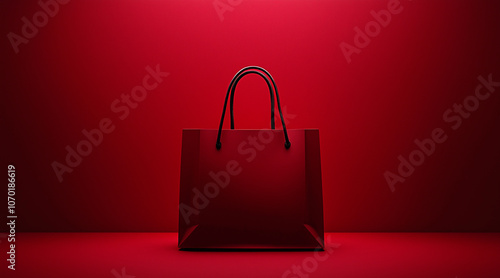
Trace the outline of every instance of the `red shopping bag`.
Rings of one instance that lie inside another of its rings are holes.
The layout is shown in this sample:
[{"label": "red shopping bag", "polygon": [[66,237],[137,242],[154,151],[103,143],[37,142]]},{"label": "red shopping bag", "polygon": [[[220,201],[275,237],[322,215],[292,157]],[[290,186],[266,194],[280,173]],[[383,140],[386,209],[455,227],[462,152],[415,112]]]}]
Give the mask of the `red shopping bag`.
[{"label": "red shopping bag", "polygon": [[[239,70],[231,82],[225,99],[223,112],[218,130],[200,129],[184,129],[182,136],[178,248],[184,249],[229,248],[245,249],[249,248],[280,249],[324,249],[323,209],[319,133],[318,129],[303,129],[287,130],[281,110],[277,88],[271,75],[263,68],[252,66]],[[248,74],[258,74],[265,80],[270,90],[271,102],[271,129],[234,130],[233,101],[235,89],[239,79]],[[230,95],[231,130],[222,130],[225,111]],[[274,89],[283,130],[275,130],[274,119]]]}]

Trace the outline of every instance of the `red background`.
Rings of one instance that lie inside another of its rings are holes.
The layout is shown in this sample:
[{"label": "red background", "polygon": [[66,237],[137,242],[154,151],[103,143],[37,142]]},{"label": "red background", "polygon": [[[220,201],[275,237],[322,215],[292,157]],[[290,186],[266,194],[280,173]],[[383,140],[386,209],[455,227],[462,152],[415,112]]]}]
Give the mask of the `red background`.
[{"label": "red background", "polygon": [[[288,128],[320,128],[325,224],[326,231],[499,231],[500,97],[496,91],[456,130],[442,120],[444,112],[474,92],[480,75],[500,82],[500,19],[496,1],[401,1],[402,10],[348,63],[339,46],[341,42],[353,44],[355,26],[362,28],[373,18],[370,12],[387,8],[388,1],[243,1],[225,13],[221,22],[211,1],[73,1],[60,6],[59,12],[15,53],[7,37],[8,32],[21,33],[23,15],[30,19],[40,8],[37,1],[1,1],[1,89],[2,167],[16,165],[18,231],[177,231],[181,133],[182,128],[217,128],[227,87],[235,72],[246,65],[260,65],[270,71],[278,85],[282,105],[290,115]],[[241,80],[235,100],[236,128],[268,128],[269,101],[265,83],[256,75]],[[443,128],[448,136],[413,174],[391,191],[384,177],[384,171],[397,172],[399,154],[406,157],[416,148],[413,140],[427,138],[436,127]],[[116,128],[70,173],[65,173],[60,184],[51,166],[52,161],[64,162],[67,145],[74,147],[84,138],[81,131],[96,128],[102,118],[111,118]],[[122,121],[110,109],[110,103],[141,83],[147,66],[156,67],[171,74]],[[2,186],[2,196],[6,195],[6,186]]]}]

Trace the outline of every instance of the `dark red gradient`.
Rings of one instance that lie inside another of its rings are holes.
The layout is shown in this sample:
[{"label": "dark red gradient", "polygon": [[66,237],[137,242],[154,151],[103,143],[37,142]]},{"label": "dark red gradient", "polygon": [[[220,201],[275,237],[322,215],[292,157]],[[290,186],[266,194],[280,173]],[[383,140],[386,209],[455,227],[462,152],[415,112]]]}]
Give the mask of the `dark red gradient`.
[{"label": "dark red gradient", "polygon": [[[500,100],[498,87],[467,116],[456,130],[451,128],[459,120],[444,122],[443,114],[475,93],[479,75],[500,82],[500,22],[498,1],[401,0],[398,13],[348,61],[340,48],[342,42],[355,46],[355,27],[362,29],[374,19],[372,12],[387,9],[389,1],[257,1],[245,0],[225,13],[222,22],[211,1],[131,1],[73,1],[59,5],[59,10],[16,54],[8,38],[8,33],[22,34],[23,16],[30,20],[41,8],[36,0],[20,1],[1,1],[1,116],[2,142],[1,167],[16,165],[18,231],[173,231],[177,229],[182,128],[217,128],[227,87],[233,75],[245,65],[259,65],[269,70],[277,82],[282,106],[288,115],[289,129],[318,128],[320,133],[325,225],[325,231],[499,231],[500,193]],[[248,76],[240,82],[235,99],[236,128],[269,128],[269,97],[265,83],[260,78]],[[81,131],[98,128],[102,119],[109,119],[114,127],[81,163],[59,181],[52,167],[53,162],[65,163],[66,146],[74,148],[85,138]],[[447,137],[404,181],[395,184],[392,191],[383,175],[387,171],[397,174],[400,154],[406,160],[417,147],[413,141],[428,139],[435,128],[442,128]],[[161,71],[170,73],[122,120],[126,112],[114,113],[111,106],[117,101],[122,107],[121,94],[129,95],[135,86],[142,86],[149,66],[154,69],[158,64]],[[6,189],[4,185],[0,193],[5,197]]]},{"label": "dark red gradient", "polygon": [[[148,277],[219,277],[223,278],[242,277],[278,277],[286,278],[309,277],[383,277],[394,278],[405,277],[414,278],[471,277],[494,278],[499,277],[498,256],[500,241],[498,234],[478,233],[473,234],[463,233],[326,233],[326,251],[322,252],[311,251],[305,252],[233,252],[205,252],[177,251],[177,233],[27,233],[19,235],[18,262],[23,262],[15,272],[2,267],[0,273],[4,277],[22,278],[31,277],[117,278]],[[49,249],[52,255],[40,256]]]}]

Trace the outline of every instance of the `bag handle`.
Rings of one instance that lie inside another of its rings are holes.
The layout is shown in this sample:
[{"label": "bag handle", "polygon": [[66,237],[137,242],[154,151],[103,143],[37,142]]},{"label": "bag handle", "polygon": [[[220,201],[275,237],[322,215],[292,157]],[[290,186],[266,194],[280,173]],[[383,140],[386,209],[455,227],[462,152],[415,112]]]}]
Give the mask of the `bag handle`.
[{"label": "bag handle", "polygon": [[231,82],[226,95],[223,110],[219,127],[217,139],[216,144],[216,148],[219,149],[221,148],[221,135],[225,113],[227,106],[227,102],[231,91],[233,95],[237,84],[240,79],[244,76],[251,73],[257,74],[264,78],[270,87],[269,81],[265,77],[261,72],[254,70],[245,71],[249,68],[253,69],[257,69],[265,72],[273,83],[276,95],[276,99],[284,133],[285,141],[285,148],[289,150],[291,143],[289,140],[283,115],[281,109],[278,92],[274,80],[270,74],[264,69],[260,67],[255,66],[251,66],[242,69],[234,76]]},{"label": "bag handle", "polygon": [[243,72],[252,69],[260,70],[266,74],[268,78],[265,77],[259,72],[257,72],[260,76],[264,78],[269,88],[271,101],[271,129],[275,129],[275,121],[274,116],[275,112],[274,97],[273,90],[272,90],[268,79],[270,78],[273,84],[274,89],[276,92],[276,85],[269,72],[261,67],[255,66],[247,66],[240,70],[233,78],[229,87],[231,88],[230,99],[230,113],[231,125],[231,129],[234,129],[234,117],[233,108],[234,100],[235,84],[247,73],[243,74]]}]

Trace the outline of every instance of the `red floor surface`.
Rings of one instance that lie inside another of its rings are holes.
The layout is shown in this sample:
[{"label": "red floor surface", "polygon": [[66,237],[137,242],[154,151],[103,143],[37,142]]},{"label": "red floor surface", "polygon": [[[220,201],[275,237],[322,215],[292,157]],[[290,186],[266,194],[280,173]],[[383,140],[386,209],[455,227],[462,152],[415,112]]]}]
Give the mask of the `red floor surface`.
[{"label": "red floor surface", "polygon": [[305,251],[283,252],[211,252],[177,251],[177,233],[22,233],[16,235],[16,271],[9,270],[5,259],[7,246],[7,241],[2,237],[2,264],[1,277],[106,277],[110,278],[185,277],[360,277],[438,277],[442,278],[483,277],[500,277],[500,233],[326,233],[328,251],[323,252]]}]

